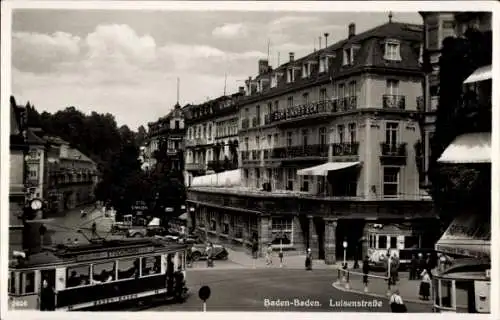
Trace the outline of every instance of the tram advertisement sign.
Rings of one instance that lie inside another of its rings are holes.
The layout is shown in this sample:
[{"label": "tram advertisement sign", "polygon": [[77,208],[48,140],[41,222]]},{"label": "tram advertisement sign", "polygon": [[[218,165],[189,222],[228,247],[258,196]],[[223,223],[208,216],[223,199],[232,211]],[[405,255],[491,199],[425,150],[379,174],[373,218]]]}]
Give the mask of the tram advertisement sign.
[{"label": "tram advertisement sign", "polygon": [[138,255],[153,252],[155,247],[139,247],[137,248],[128,248],[109,251],[91,253],[79,255],[76,257],[77,261],[82,261],[99,259],[112,258],[121,257],[119,256]]},{"label": "tram advertisement sign", "polygon": [[95,306],[102,305],[124,301],[130,300],[137,299],[138,295],[136,294],[132,294],[130,295],[121,296],[117,297],[113,297],[105,299],[98,300],[94,302],[94,304]]}]

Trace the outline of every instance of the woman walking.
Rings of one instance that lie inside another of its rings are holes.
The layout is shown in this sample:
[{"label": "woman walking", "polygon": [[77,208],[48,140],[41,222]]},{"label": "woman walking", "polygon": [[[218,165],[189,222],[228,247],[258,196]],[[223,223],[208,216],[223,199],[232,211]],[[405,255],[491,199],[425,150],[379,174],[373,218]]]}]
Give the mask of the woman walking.
[{"label": "woman walking", "polygon": [[419,292],[419,297],[420,295],[423,300],[429,300],[430,292],[431,279],[429,274],[427,270],[424,269],[421,275],[421,280]]},{"label": "woman walking", "polygon": [[305,264],[306,270],[312,270],[312,255],[310,247],[309,249],[308,247],[307,251]]}]

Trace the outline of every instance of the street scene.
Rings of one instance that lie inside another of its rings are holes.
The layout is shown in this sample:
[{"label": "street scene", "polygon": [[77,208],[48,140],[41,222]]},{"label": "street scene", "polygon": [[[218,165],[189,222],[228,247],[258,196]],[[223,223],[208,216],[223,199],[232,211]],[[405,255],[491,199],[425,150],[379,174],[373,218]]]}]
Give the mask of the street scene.
[{"label": "street scene", "polygon": [[492,12],[434,12],[360,12],[214,11],[23,10],[2,3],[12,16],[12,90],[10,94],[10,152],[8,305],[10,311],[184,311],[446,313],[491,313],[491,250]]}]

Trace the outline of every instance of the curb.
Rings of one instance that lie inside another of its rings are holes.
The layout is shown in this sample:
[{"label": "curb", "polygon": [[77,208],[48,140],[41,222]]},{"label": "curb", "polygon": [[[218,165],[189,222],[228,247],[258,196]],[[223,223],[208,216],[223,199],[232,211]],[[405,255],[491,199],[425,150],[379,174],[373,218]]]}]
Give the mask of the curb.
[{"label": "curb", "polygon": [[[387,297],[388,296],[379,294],[373,293],[367,293],[362,291],[350,289],[347,289],[341,286],[341,284],[333,281],[332,286],[339,291],[348,292],[365,295],[368,296],[380,298],[387,299]],[[432,306],[432,301],[426,301],[411,299],[406,299],[405,297],[404,301],[406,302],[415,303],[419,304]]]}]

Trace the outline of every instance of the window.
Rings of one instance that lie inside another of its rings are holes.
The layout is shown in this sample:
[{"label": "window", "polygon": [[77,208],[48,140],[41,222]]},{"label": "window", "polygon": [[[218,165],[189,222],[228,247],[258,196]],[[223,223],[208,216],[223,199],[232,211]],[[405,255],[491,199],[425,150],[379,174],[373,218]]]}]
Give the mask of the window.
[{"label": "window", "polygon": [[391,236],[390,239],[390,248],[393,249],[397,249],[397,237],[393,236]]},{"label": "window", "polygon": [[348,126],[349,133],[349,137],[350,143],[355,143],[356,141],[356,123],[350,123]]},{"label": "window", "polygon": [[442,24],[442,38],[443,40],[448,37],[454,37],[455,35],[455,25],[454,21],[443,21]]},{"label": "window", "polygon": [[338,138],[338,142],[340,143],[344,143],[344,129],[345,129],[344,125],[339,125],[337,126]]},{"label": "window", "polygon": [[399,130],[397,122],[387,122],[386,125],[386,142],[387,144],[395,146],[397,144],[398,138],[398,130]]},{"label": "window", "polygon": [[398,95],[399,93],[399,80],[389,79],[386,83],[386,94],[389,95]]},{"label": "window", "polygon": [[309,103],[309,93],[304,93],[303,96],[303,104],[305,105]]},{"label": "window", "polygon": [[274,245],[293,245],[293,217],[287,217],[285,218],[272,218],[272,230],[271,228],[272,239],[271,243]]},{"label": "window", "polygon": [[207,134],[206,130],[207,132],[207,126],[205,125],[203,125],[203,132],[202,137],[205,138],[207,137],[206,132]]},{"label": "window", "polygon": [[287,98],[287,107],[293,107],[293,96],[291,96]]},{"label": "window", "polygon": [[180,127],[180,121],[179,120],[175,120],[175,128],[177,131]]},{"label": "window", "polygon": [[245,146],[245,150],[248,151],[249,149],[249,138],[247,137],[245,137],[244,142]]},{"label": "window", "polygon": [[340,98],[344,98],[345,96],[345,85],[342,83],[338,85],[338,97]]},{"label": "window", "polygon": [[420,240],[419,242],[420,237],[418,236],[405,236],[404,239],[404,248],[419,248],[420,246]]},{"label": "window", "polygon": [[320,127],[318,131],[319,137],[319,141],[320,145],[326,145],[326,127]]},{"label": "window", "polygon": [[357,96],[357,82],[355,81],[351,81],[350,83],[349,81],[348,94],[351,97]]},{"label": "window", "polygon": [[247,179],[248,179],[249,174],[248,169],[244,169],[244,178]]},{"label": "window", "polygon": [[383,170],[383,193],[384,197],[395,197],[398,195],[399,173],[399,168],[395,167],[384,167]]},{"label": "window", "polygon": [[387,247],[387,236],[383,235],[379,235],[378,238],[378,249],[386,249]]},{"label": "window", "polygon": [[294,175],[295,174],[294,169],[290,168],[288,169],[287,170],[287,190],[293,190],[293,186],[295,178]]},{"label": "window", "polygon": [[438,26],[434,26],[432,27],[428,27],[427,32],[428,49],[436,49],[440,48],[439,37],[439,30]]},{"label": "window", "polygon": [[8,283],[8,293],[16,294],[15,277],[15,273],[13,272],[9,272],[8,278],[9,276]]},{"label": "window", "polygon": [[269,182],[272,180],[272,169],[268,169],[266,170],[267,172],[267,178]]},{"label": "window", "polygon": [[208,127],[208,138],[211,139],[212,135],[212,124],[209,124]]},{"label": "window", "polygon": [[293,67],[292,69],[288,69],[287,72],[287,83],[290,83],[294,81],[294,72],[295,74]]},{"label": "window", "polygon": [[278,76],[277,74],[273,74],[271,78],[271,82],[270,87],[273,88],[277,86],[278,80]]},{"label": "window", "polygon": [[35,292],[35,273],[34,271],[30,271],[28,272],[23,272],[19,275],[21,275],[20,279],[21,281],[20,286],[21,290],[20,294],[30,294]]},{"label": "window", "polygon": [[292,132],[287,132],[287,147],[291,147],[293,142],[292,136]]},{"label": "window", "polygon": [[304,65],[303,63],[302,70],[302,77],[305,78],[309,77],[309,71],[310,67],[309,63],[305,63]]},{"label": "window", "polygon": [[276,148],[279,144],[279,136],[276,132],[274,135],[273,141],[274,140],[273,144]]},{"label": "window", "polygon": [[268,135],[267,136],[267,146],[270,147],[271,147],[272,141],[272,135],[270,134]]},{"label": "window", "polygon": [[353,64],[352,63],[352,58],[351,53],[352,53],[350,48],[348,48],[343,50],[343,64],[344,66]]},{"label": "window", "polygon": [[400,51],[400,45],[399,41],[393,40],[387,40],[385,46],[385,52],[384,59],[388,60],[397,61],[401,60]]},{"label": "window", "polygon": [[259,168],[255,168],[255,174],[256,178],[255,180],[256,184],[256,188],[260,188],[260,170]]},{"label": "window", "polygon": [[256,149],[259,150],[260,150],[260,136],[256,136],[255,139]]},{"label": "window", "polygon": [[327,92],[326,88],[321,88],[319,94],[319,101],[327,101]]},{"label": "window", "polygon": [[309,190],[309,176],[302,176],[302,186],[301,191],[308,192]]},{"label": "window", "polygon": [[79,265],[81,266],[69,267],[67,269],[67,280],[66,287],[70,288],[73,287],[81,286],[90,284],[90,265]]},{"label": "window", "polygon": [[276,100],[274,103],[274,110],[272,111],[278,111],[279,109],[279,100]]},{"label": "window", "polygon": [[141,268],[141,275],[142,277],[146,276],[155,275],[161,273],[161,256],[152,256],[150,257],[143,257],[141,263],[142,261]]},{"label": "window", "polygon": [[117,266],[118,274],[118,280],[128,279],[138,277],[140,268],[139,267],[139,259],[138,259],[132,258],[134,259],[128,259],[118,260]]},{"label": "window", "polygon": [[302,132],[302,141],[303,139],[302,143],[304,147],[308,145],[308,129],[303,129]]},{"label": "window", "polygon": [[93,284],[98,283],[102,283],[111,281],[115,280],[115,263],[113,262],[108,262],[106,263],[96,264],[92,265],[92,280]]},{"label": "window", "polygon": [[260,125],[260,106],[258,106],[260,105],[256,106],[256,113],[257,121],[257,125]]}]

